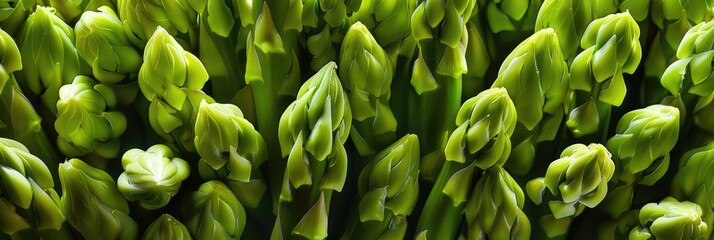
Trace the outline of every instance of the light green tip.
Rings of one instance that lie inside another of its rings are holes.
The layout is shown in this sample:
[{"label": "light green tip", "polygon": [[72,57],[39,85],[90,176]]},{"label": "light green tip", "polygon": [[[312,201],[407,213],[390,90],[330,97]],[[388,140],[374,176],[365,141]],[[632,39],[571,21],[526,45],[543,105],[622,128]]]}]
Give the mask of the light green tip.
[{"label": "light green tip", "polygon": [[702,208],[698,205],[694,203],[686,201],[681,202],[671,197],[667,197],[658,203],[648,203],[639,211],[639,221],[642,226],[634,228],[630,233],[630,239],[649,239],[653,237],[655,239],[705,239],[708,228],[708,224],[702,220]]},{"label": "light green tip", "polygon": [[192,239],[190,234],[187,228],[179,221],[172,216],[168,214],[164,214],[155,221],[150,225],[144,233],[142,239],[147,240],[151,240],[155,239],[160,240],[188,240]]},{"label": "light green tip", "polygon": [[118,188],[129,201],[138,201],[142,207],[149,209],[157,209],[163,207],[168,204],[170,200],[178,191],[181,186],[181,182],[188,177],[190,170],[188,163],[182,159],[175,157],[171,149],[164,145],[159,144],[151,147],[145,151],[138,149],[132,149],[124,153],[122,160],[122,165],[125,171],[120,175],[117,182]]},{"label": "light green tip", "polygon": [[219,181],[212,180],[204,183],[184,201],[183,210],[183,220],[187,228],[195,239],[239,239],[243,232],[247,220],[245,210],[239,201],[226,185]]},{"label": "light green tip", "polygon": [[133,239],[137,237],[138,225],[129,215],[129,206],[121,192],[117,189],[116,184],[110,175],[103,171],[89,165],[78,159],[71,159],[59,165],[59,175],[62,187],[62,196],[60,201],[63,212],[67,216],[67,220],[73,228],[80,232],[85,239]]}]

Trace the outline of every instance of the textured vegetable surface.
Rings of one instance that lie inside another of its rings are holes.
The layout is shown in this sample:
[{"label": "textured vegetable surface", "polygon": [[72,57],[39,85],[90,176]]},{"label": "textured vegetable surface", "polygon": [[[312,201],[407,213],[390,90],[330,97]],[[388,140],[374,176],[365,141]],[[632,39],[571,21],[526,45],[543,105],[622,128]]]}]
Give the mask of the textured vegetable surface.
[{"label": "textured vegetable surface", "polygon": [[430,239],[636,239],[714,239],[714,0],[0,0],[0,239]]}]

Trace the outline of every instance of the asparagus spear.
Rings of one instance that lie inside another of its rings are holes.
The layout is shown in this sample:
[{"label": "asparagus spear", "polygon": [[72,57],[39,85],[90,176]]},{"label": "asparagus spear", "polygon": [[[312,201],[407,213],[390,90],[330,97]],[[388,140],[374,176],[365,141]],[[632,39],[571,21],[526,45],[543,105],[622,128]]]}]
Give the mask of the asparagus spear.
[{"label": "asparagus spear", "polygon": [[606,147],[612,154],[616,165],[615,182],[614,186],[603,202],[599,206],[613,218],[617,218],[621,214],[632,207],[635,190],[637,185],[644,185],[651,186],[663,177],[669,167],[670,159],[670,152],[677,142],[680,127],[679,110],[674,107],[662,105],[653,105],[645,108],[633,110],[625,114],[618,123],[616,130],[617,134],[607,141]]},{"label": "asparagus spear", "polygon": [[422,148],[421,176],[430,181],[434,181],[445,161],[443,150],[448,137],[454,129],[453,123],[461,104],[462,82],[462,75],[467,72],[466,51],[468,40],[468,34],[465,25],[477,1],[472,0],[464,1],[444,0],[427,0],[420,3],[412,16],[411,23],[412,35],[417,42],[419,55],[414,64],[411,79],[411,83],[418,96],[418,115],[419,123],[416,129],[409,131],[419,134]]},{"label": "asparagus spear", "polygon": [[[712,205],[714,195],[711,189],[711,175],[714,171],[714,165],[711,164],[711,157],[714,152],[714,142],[711,142],[707,145],[692,149],[683,154],[679,164],[678,170],[672,181],[670,191],[671,196],[681,200],[691,201],[701,206],[702,210],[702,220],[707,223],[714,223],[714,209]],[[712,233],[713,228],[708,227],[704,236],[711,238],[714,233]]]},{"label": "asparagus spear", "polygon": [[559,160],[551,162],[544,177],[540,177],[529,181],[526,186],[529,198],[537,205],[547,202],[550,212],[538,217],[538,221],[542,230],[548,238],[563,238],[567,236],[569,228],[574,218],[581,214],[586,207],[593,208],[602,202],[608,192],[608,184],[615,172],[615,164],[611,158],[611,154],[602,144],[591,144],[587,146],[583,144],[574,144],[564,149]]},{"label": "asparagus spear", "polygon": [[641,225],[635,228],[630,232],[629,239],[633,240],[660,239],[704,239],[707,237],[705,234],[709,228],[708,223],[701,220],[702,210],[700,206],[694,203],[686,201],[680,202],[672,197],[668,197],[657,203],[650,203],[641,208],[639,215],[639,221]]},{"label": "asparagus spear", "polygon": [[102,170],[92,167],[81,160],[74,158],[60,164],[59,172],[62,188],[62,196],[60,201],[62,210],[71,226],[80,233],[86,239],[132,239],[137,237],[138,225],[129,215],[129,207],[127,201],[117,187],[111,176]]},{"label": "asparagus spear", "polygon": [[348,92],[348,96],[354,119],[350,135],[358,151],[361,156],[374,155],[379,149],[383,149],[396,138],[397,123],[389,103],[391,92],[390,88],[393,75],[393,65],[386,53],[362,23],[358,22],[350,27],[343,41],[340,53],[340,79]]},{"label": "asparagus spear", "polygon": [[199,173],[204,180],[223,180],[245,207],[252,208],[257,207],[264,194],[267,187],[260,171],[260,166],[267,158],[267,148],[262,137],[255,129],[252,124],[245,119],[240,109],[232,104],[207,103],[203,100],[199,107],[195,127],[196,136],[194,142],[197,152],[201,158],[198,163]]},{"label": "asparagus spear", "polygon": [[352,120],[351,110],[346,93],[343,90],[336,73],[337,65],[331,61],[302,85],[296,99],[283,114],[280,119],[279,136],[282,153],[287,160],[278,210],[278,218],[274,226],[271,239],[290,239],[294,238],[323,239],[328,236],[328,218],[331,198],[333,191],[341,191],[346,180],[348,158],[343,145],[347,139]]},{"label": "asparagus spear", "polygon": [[491,87],[502,87],[506,88],[516,107],[518,119],[518,123],[511,141],[515,144],[513,148],[513,154],[505,167],[511,173],[517,176],[522,176],[529,172],[534,164],[537,144],[546,141],[550,141],[555,138],[563,118],[564,112],[563,102],[566,96],[569,78],[567,65],[561,51],[558,39],[554,29],[547,28],[538,31],[518,45],[508,56],[501,66],[497,78]]},{"label": "asparagus spear", "polygon": [[91,66],[93,76],[102,83],[109,84],[118,83],[126,79],[135,77],[142,63],[142,58],[140,52],[134,47],[124,31],[123,24],[113,9],[106,6],[102,6],[97,9],[99,11],[87,11],[82,14],[74,29],[76,36],[77,53]]},{"label": "asparagus spear", "polygon": [[[516,122],[516,109],[505,88],[493,88],[484,91],[465,102],[459,111],[455,121],[458,127],[450,136],[447,142],[445,151],[447,159],[426,201],[417,226],[416,234],[425,234],[426,239],[455,239],[464,216],[464,208],[472,201],[481,201],[477,199],[470,199],[473,186],[481,171],[476,169],[484,170],[503,165],[509,157],[511,150],[510,138],[515,128]],[[498,170],[494,170],[496,175],[503,175]],[[490,228],[483,231],[490,232]]]},{"label": "asparagus spear", "polygon": [[600,131],[601,135],[596,142],[604,142],[608,135],[610,117],[613,106],[619,106],[623,103],[627,91],[623,73],[633,74],[639,65],[642,56],[642,52],[639,40],[640,36],[640,29],[636,22],[628,12],[613,14],[594,20],[590,23],[584,33],[580,45],[585,49],[575,57],[570,68],[570,92],[568,96],[568,119],[565,123],[575,137],[580,137]]},{"label": "asparagus spear", "polygon": [[147,44],[144,53],[144,61],[139,72],[139,86],[143,94],[151,103],[149,110],[149,118],[152,128],[162,137],[183,151],[195,152],[194,139],[194,125],[196,118],[196,112],[201,101],[214,102],[212,98],[204,93],[202,89],[209,76],[199,59],[192,54],[184,50],[178,42],[162,27],[158,27]]},{"label": "asparagus spear", "polygon": [[5,138],[0,138],[0,218],[5,220],[3,225],[0,229],[3,233],[15,238],[71,239],[71,235],[65,225],[65,215],[60,207],[58,194],[54,190],[54,181],[47,166],[37,157],[31,154],[27,148],[19,142]]},{"label": "asparagus spear", "polygon": [[204,183],[184,201],[183,212],[185,225],[195,239],[240,239],[246,224],[246,215],[245,210],[234,194],[228,188],[228,187],[219,181],[212,180]]},{"label": "asparagus spear", "polygon": [[358,186],[360,201],[356,216],[351,217],[348,228],[342,238],[347,239],[404,239],[407,231],[407,216],[410,215],[416,204],[419,193],[418,175],[419,153],[419,141],[416,135],[411,134],[403,137],[378,153],[365,167],[360,174]]},{"label": "asparagus spear", "polygon": [[142,239],[147,240],[155,239],[162,240],[188,240],[192,239],[190,234],[185,226],[179,221],[172,216],[168,214],[164,214],[151,224],[143,234]]},{"label": "asparagus spear", "polygon": [[117,97],[115,92],[108,86],[96,83],[94,79],[79,74],[71,84],[65,85],[60,88],[60,98],[57,102],[58,115],[54,125],[59,135],[57,142],[59,149],[67,156],[71,157],[84,156],[91,153],[106,159],[115,158],[118,154],[120,146],[120,138],[127,127],[126,116],[121,112],[113,110],[117,107]]},{"label": "asparagus spear", "polygon": [[178,192],[182,181],[186,179],[189,175],[190,170],[187,162],[180,158],[174,157],[174,153],[165,145],[157,144],[144,151],[140,149],[132,149],[124,153],[122,157],[122,165],[125,171],[120,175],[117,181],[118,189],[129,201],[138,201],[142,207],[153,210],[166,206],[174,195]]}]

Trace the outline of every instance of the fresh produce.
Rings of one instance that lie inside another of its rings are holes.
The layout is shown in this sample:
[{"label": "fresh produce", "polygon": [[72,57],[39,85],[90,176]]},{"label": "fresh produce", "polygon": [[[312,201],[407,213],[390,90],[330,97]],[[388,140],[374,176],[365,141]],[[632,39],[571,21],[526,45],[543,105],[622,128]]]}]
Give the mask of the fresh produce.
[{"label": "fresh produce", "polygon": [[714,5],[711,0],[113,0],[0,0],[0,239],[431,239],[635,239],[714,239]]}]

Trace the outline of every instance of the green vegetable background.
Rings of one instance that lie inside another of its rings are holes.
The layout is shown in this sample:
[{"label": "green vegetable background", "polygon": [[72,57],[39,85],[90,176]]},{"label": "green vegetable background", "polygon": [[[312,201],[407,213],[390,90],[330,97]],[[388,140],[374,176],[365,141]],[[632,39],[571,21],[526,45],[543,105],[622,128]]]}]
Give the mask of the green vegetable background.
[{"label": "green vegetable background", "polygon": [[420,240],[483,239],[624,239],[643,240],[714,239],[714,0],[0,0],[0,240],[7,239],[312,239],[416,239]]}]

